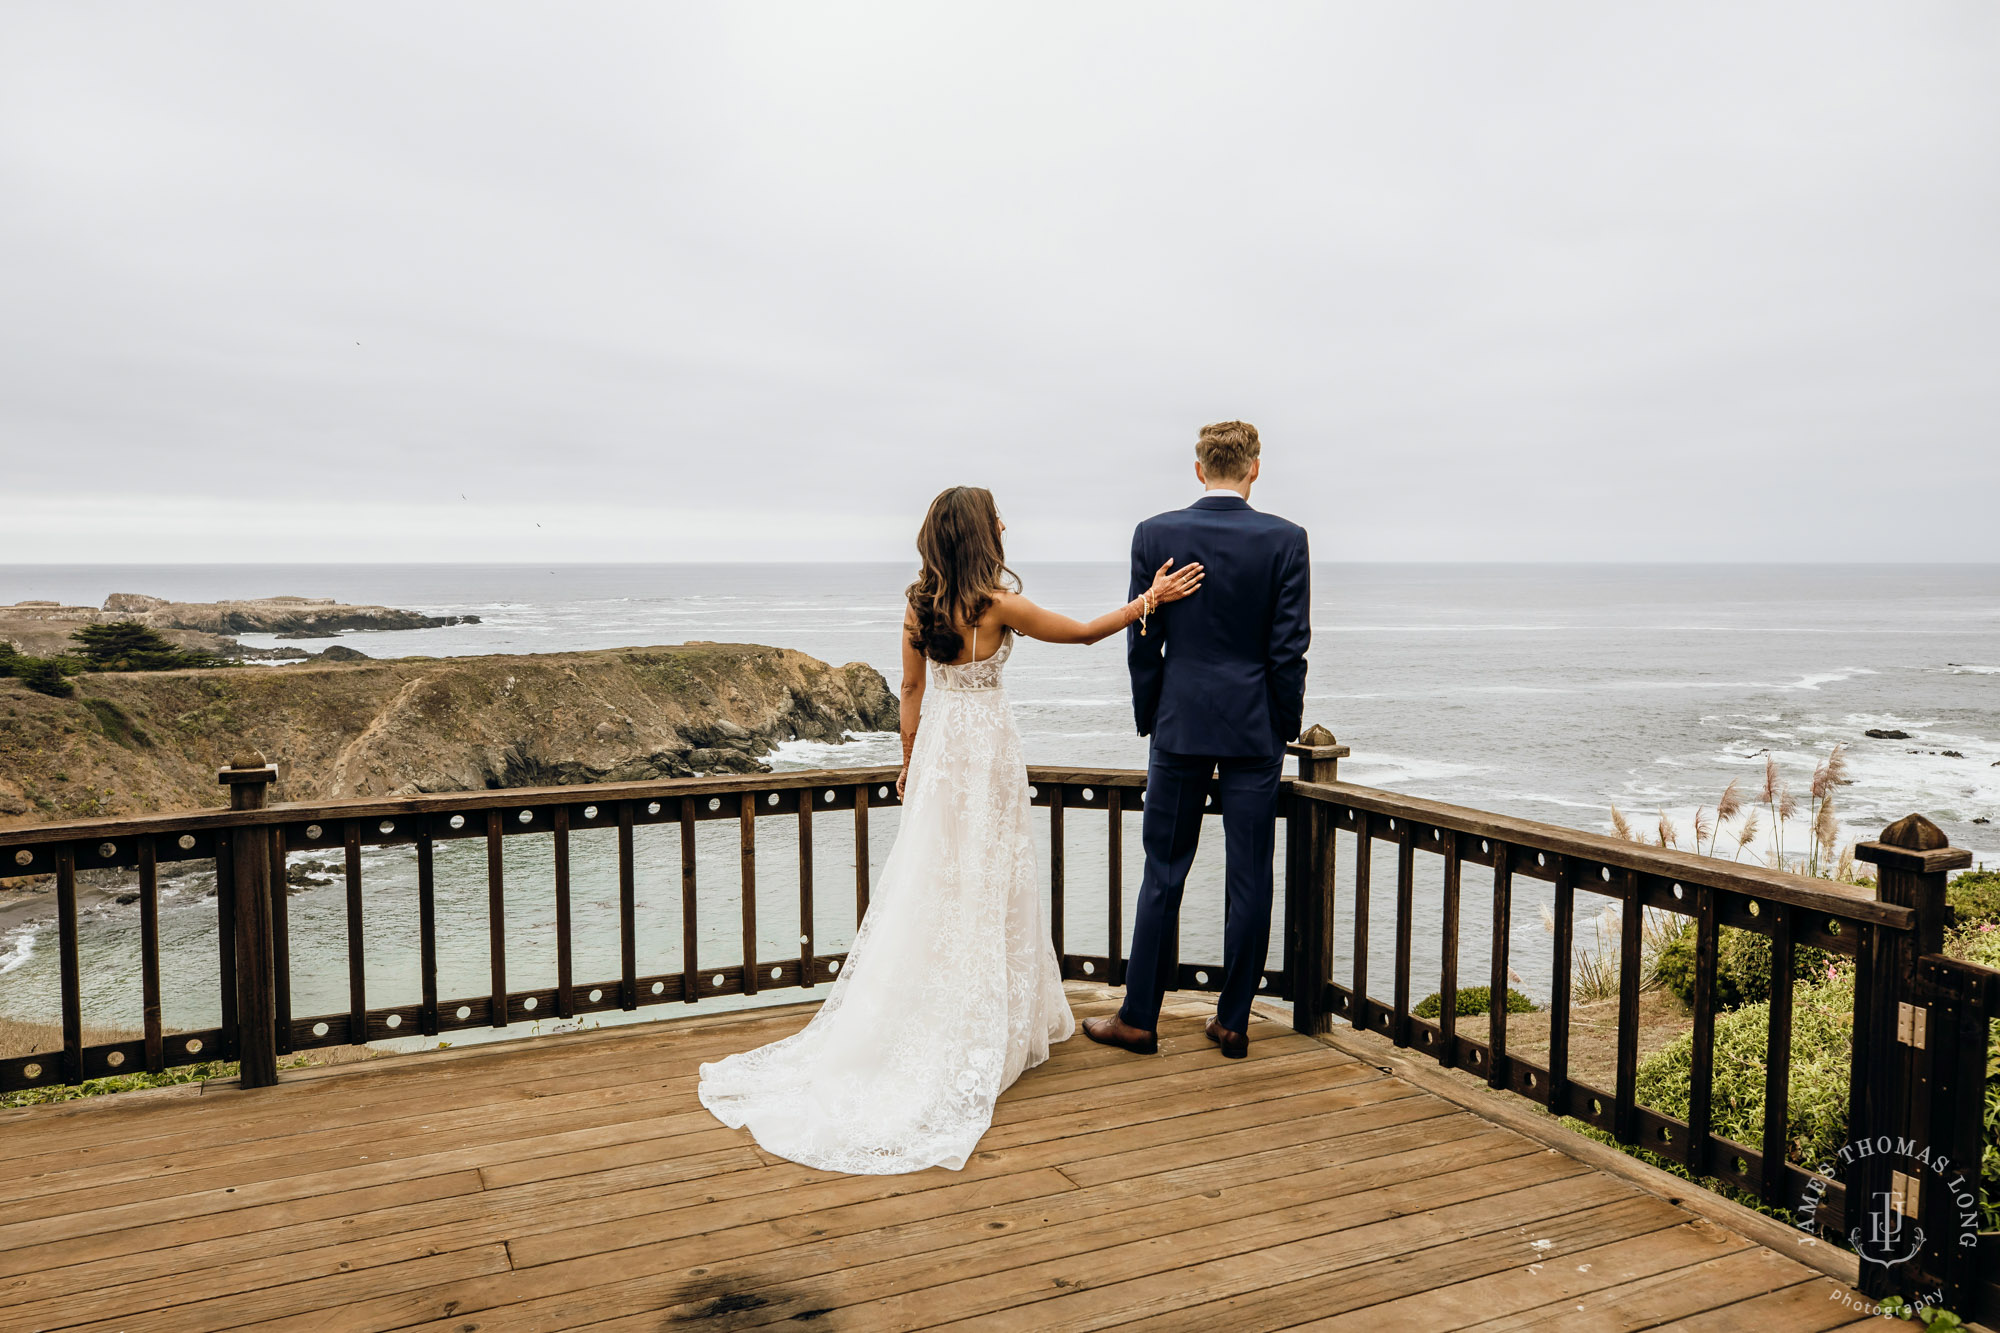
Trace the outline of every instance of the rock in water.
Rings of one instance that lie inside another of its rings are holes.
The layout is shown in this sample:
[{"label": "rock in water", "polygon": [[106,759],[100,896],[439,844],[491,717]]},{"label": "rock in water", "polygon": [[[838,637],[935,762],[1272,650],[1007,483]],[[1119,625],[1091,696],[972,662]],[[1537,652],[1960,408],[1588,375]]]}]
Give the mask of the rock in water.
[{"label": "rock in water", "polygon": [[1890,740],[1904,740],[1909,739],[1908,733],[1898,729],[1869,729],[1863,734],[1870,738]]},{"label": "rock in water", "polygon": [[369,655],[343,645],[336,644],[329,646],[316,655],[321,660],[339,662],[366,661],[373,660]]}]

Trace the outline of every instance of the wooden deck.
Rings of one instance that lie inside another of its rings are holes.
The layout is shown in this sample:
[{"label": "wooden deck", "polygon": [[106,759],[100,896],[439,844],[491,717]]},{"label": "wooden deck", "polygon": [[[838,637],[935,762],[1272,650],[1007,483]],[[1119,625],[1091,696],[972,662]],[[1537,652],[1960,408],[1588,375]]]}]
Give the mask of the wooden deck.
[{"label": "wooden deck", "polygon": [[[1259,1019],[1250,1060],[1224,1062],[1200,1036],[1198,996],[1171,1009],[1159,1057],[1140,1058],[1073,1040],[1011,1090],[968,1168],[897,1177],[843,1177],[776,1160],[710,1118],[695,1101],[694,1065],[795,1030],[805,1010],[697,1019],[301,1072],[271,1090],[209,1085],[0,1114],[0,1328],[208,1329],[655,1330],[674,1328],[1283,1329],[1823,1330],[1862,1323],[1835,1282],[1678,1207],[1342,1052]],[[1105,991],[1075,987],[1078,1014],[1108,1012]]]}]

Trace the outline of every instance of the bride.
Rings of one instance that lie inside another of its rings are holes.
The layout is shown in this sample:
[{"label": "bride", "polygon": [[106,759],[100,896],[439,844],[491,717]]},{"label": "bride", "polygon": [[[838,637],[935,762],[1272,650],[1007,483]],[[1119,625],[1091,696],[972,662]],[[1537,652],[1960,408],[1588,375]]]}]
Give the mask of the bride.
[{"label": "bride", "polygon": [[1020,740],[1001,686],[1001,672],[1016,634],[1054,643],[1095,643],[1198,589],[1203,569],[1160,570],[1146,595],[1085,624],[1029,602],[1004,560],[1001,522],[989,490],[954,486],[934,499],[918,536],[922,573],[908,590],[903,635],[901,827],[865,916],[829,997],[806,1027],[789,1038],[700,1067],[700,1102],[731,1128],[747,1127],[765,1150],[811,1167],[860,1174],[894,1174],[941,1166],[959,1170],[988,1126],[999,1094],[1074,1032],[1042,905],[1029,821],[1030,795]]}]

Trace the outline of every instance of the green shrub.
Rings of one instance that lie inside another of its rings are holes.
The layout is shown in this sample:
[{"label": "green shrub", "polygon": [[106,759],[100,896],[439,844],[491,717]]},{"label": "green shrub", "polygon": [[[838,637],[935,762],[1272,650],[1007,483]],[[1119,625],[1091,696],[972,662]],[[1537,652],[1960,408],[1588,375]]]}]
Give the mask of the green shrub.
[{"label": "green shrub", "polygon": [[70,697],[75,691],[57,659],[18,655],[11,663],[11,674],[18,678],[31,690],[55,697]]},{"label": "green shrub", "polygon": [[1947,899],[1955,924],[1962,928],[1984,924],[2000,925],[2000,871],[1982,869],[1961,874],[1947,886]]},{"label": "green shrub", "polygon": [[[1460,1017],[1486,1014],[1489,1010],[1491,992],[1488,986],[1476,986],[1460,989],[1456,995],[1456,1012]],[[1441,1013],[1441,994],[1434,992],[1421,1000],[1412,1010],[1414,1016],[1427,1019],[1436,1019]],[[1520,992],[1510,988],[1507,992],[1507,1012],[1512,1013],[1533,1012],[1536,1007],[1530,999]]]},{"label": "green shrub", "polygon": [[[1719,928],[1714,999],[1719,1010],[1733,1010],[1748,1004],[1767,1002],[1770,996],[1772,957],[1770,938],[1761,934],[1726,926]],[[1691,919],[1659,951],[1654,968],[1661,982],[1689,1008],[1693,1007],[1695,987],[1695,928]],[[1794,957],[1794,976],[1802,980],[1823,977],[1834,956],[1810,947],[1796,947]]]}]

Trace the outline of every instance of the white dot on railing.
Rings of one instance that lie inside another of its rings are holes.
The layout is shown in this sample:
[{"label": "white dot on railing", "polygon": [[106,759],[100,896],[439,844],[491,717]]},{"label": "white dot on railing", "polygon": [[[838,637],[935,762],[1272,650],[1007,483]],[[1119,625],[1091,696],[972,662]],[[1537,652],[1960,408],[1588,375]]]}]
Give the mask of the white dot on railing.
[{"label": "white dot on railing", "polygon": [[775,980],[781,979],[782,974],[782,966],[775,966],[770,969],[770,979]]},{"label": "white dot on railing", "polygon": [[724,983],[725,978],[723,974],[714,974],[711,983],[712,987],[721,987]]},{"label": "white dot on railing", "polygon": [[1204,970],[1197,970],[1195,976],[1198,984],[1206,984],[1208,981],[1208,973]]},{"label": "white dot on railing", "polygon": [[1825,929],[1828,934],[1833,935],[1840,935],[1842,928],[1842,923],[1837,919],[1829,918],[1826,922]]},{"label": "white dot on railing", "polygon": [[1677,900],[1683,899],[1685,895],[1685,891],[1683,887],[1679,882],[1672,885],[1672,891],[1673,897]]},{"label": "white dot on railing", "polygon": [[1205,808],[1213,805],[1213,796],[1204,796],[1203,804]]},{"label": "white dot on railing", "polygon": [[1482,839],[1480,844],[1482,853],[1490,853],[1492,849],[1491,844],[1489,840]]},{"label": "white dot on railing", "polygon": [[656,981],[650,986],[650,993],[656,995],[660,995],[664,993],[664,982]]},{"label": "white dot on railing", "polygon": [[603,991],[599,988],[594,988],[588,992],[588,1000],[593,1003],[599,1002],[603,997]]},{"label": "white dot on railing", "polygon": [[1591,1111],[1595,1114],[1601,1114],[1603,1110],[1603,1105],[1601,1099],[1593,1098],[1591,1102]]},{"label": "white dot on railing", "polygon": [[1039,797],[1039,787],[1031,784],[1029,793],[1032,800]]},{"label": "white dot on railing", "polygon": [[533,1012],[538,1008],[538,998],[530,996],[523,1000],[522,1005],[524,1011]]},{"label": "white dot on railing", "polygon": [[14,859],[16,864],[22,866],[26,866],[32,863],[33,859],[33,853],[25,848],[16,852]]},{"label": "white dot on railing", "polygon": [[1399,826],[1398,820],[1392,817],[1388,822],[1388,828],[1392,831],[1398,830]]},{"label": "white dot on railing", "polygon": [[320,1022],[313,1024],[312,1033],[315,1037],[325,1037],[329,1032],[329,1025],[324,1022]]},{"label": "white dot on railing", "polygon": [[1089,961],[1082,962],[1082,970],[1087,974],[1094,974],[1094,964]]},{"label": "white dot on railing", "polygon": [[42,1072],[42,1065],[30,1062],[22,1067],[23,1078],[32,1079],[38,1078]]},{"label": "white dot on railing", "polygon": [[1442,842],[1442,831],[1433,827],[1431,831],[1431,840],[1434,842]]},{"label": "white dot on railing", "polygon": [[389,1014],[385,1020],[385,1025],[391,1029],[396,1029],[400,1027],[403,1021],[401,1016],[397,1014]]},{"label": "white dot on railing", "polygon": [[662,808],[660,803],[656,801],[648,804],[647,809],[647,813],[651,815],[656,815],[660,814]]},{"label": "white dot on railing", "polygon": [[775,807],[779,804],[780,798],[778,793],[773,792],[768,795],[767,800],[767,805]]},{"label": "white dot on railing", "polygon": [[125,1061],[125,1054],[119,1050],[107,1053],[106,1060],[107,1065],[114,1068],[121,1067]]},{"label": "white dot on railing", "polygon": [[719,798],[711,798],[708,803],[708,808],[712,811],[719,811],[721,803]]},{"label": "white dot on railing", "polygon": [[469,1006],[461,1005],[455,1011],[455,1017],[459,1020],[463,1021],[469,1018],[471,1011]]},{"label": "white dot on railing", "polygon": [[1258,983],[1258,989],[1263,990],[1267,988],[1268,984],[1268,978],[1260,977]]},{"label": "white dot on railing", "polygon": [[842,965],[840,960],[833,960],[828,965],[828,971],[836,975],[840,970]]},{"label": "white dot on railing", "polygon": [[1546,854],[1542,853],[1537,853],[1536,858],[1536,864],[1541,867],[1545,867],[1547,863]]},{"label": "white dot on railing", "polygon": [[[184,834],[177,840],[177,844],[181,850],[192,850],[197,840],[190,834]],[[313,831],[319,827],[315,824],[309,832],[309,836],[316,838],[320,835]]]},{"label": "white dot on railing", "polygon": [[1600,877],[1605,882],[1609,882],[1612,878],[1612,870],[1608,867],[1602,867],[1600,870]]},{"label": "white dot on railing", "polygon": [[887,786],[883,786],[878,788],[877,794],[878,798],[887,798],[891,789]]},{"label": "white dot on railing", "polygon": [[449,826],[453,829],[462,829],[465,825],[465,817],[461,814],[454,814],[449,821]]},{"label": "white dot on railing", "polygon": [[823,793],[823,802],[830,804],[836,800],[836,791],[829,789]]},{"label": "white dot on railing", "polygon": [[394,822],[389,820],[382,820],[378,826],[378,831],[382,834],[387,835],[394,831]]},{"label": "white dot on railing", "polygon": [[201,1052],[203,1048],[203,1043],[201,1039],[197,1038],[189,1038],[184,1045],[184,1050],[189,1054],[197,1054]]},{"label": "white dot on railing", "polygon": [[1750,900],[1747,905],[1747,910],[1753,917],[1761,915],[1761,908],[1760,903],[1755,900]]},{"label": "white dot on railing", "polygon": [[[305,833],[308,840],[318,840],[322,836],[323,830],[319,824],[311,824],[306,828]],[[182,850],[190,850],[193,845],[193,838],[189,835],[183,835],[179,841]]]},{"label": "white dot on railing", "polygon": [[598,814],[598,807],[595,805],[587,805],[583,811],[583,816],[586,820],[595,819]]},{"label": "white dot on railing", "polygon": [[1080,793],[1082,801],[1088,802],[1094,799],[1094,789],[1086,787]]},{"label": "white dot on railing", "polygon": [[534,816],[532,809],[524,809],[519,812],[517,819],[520,823],[524,825],[532,823]]},{"label": "white dot on railing", "polygon": [[803,934],[799,937],[799,943],[802,945],[807,945],[810,941],[809,935]]}]

